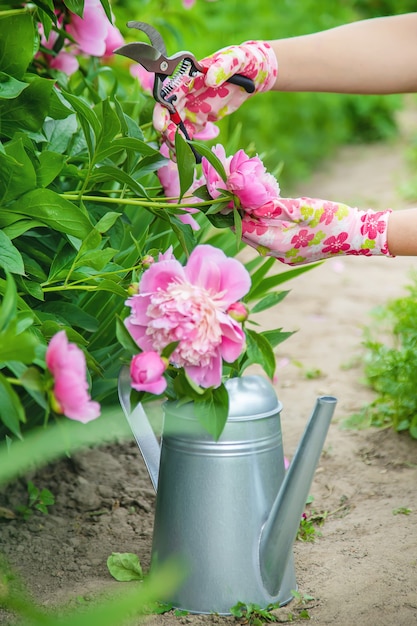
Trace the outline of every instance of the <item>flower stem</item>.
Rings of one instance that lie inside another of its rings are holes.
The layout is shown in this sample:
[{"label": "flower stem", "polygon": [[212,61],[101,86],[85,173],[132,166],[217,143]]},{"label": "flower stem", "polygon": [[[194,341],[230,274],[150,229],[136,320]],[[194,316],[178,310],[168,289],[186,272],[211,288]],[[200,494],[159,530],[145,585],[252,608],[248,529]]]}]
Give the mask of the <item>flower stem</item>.
[{"label": "flower stem", "polygon": [[63,198],[73,201],[80,201],[80,200],[100,203],[121,204],[129,206],[138,206],[155,208],[159,209],[168,208],[181,209],[198,208],[200,207],[224,202],[224,198],[211,199],[207,201],[201,201],[197,203],[183,203],[165,202],[145,200],[140,198],[139,199],[127,198],[116,198],[99,196],[72,194],[74,193],[63,193],[59,195]]}]

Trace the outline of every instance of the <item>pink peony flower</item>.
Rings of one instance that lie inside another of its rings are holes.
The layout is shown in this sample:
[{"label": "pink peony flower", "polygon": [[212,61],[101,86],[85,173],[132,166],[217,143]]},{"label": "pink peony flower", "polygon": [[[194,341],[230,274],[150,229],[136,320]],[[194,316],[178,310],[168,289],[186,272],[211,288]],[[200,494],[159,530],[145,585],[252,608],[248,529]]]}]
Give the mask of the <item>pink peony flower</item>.
[{"label": "pink peony flower", "polygon": [[153,72],[149,72],[139,64],[134,64],[130,66],[130,72],[133,77],[137,78],[143,90],[148,94],[152,95],[154,83],[155,75]]},{"label": "pink peony flower", "polygon": [[51,60],[48,66],[64,73],[68,76],[70,76],[79,68],[79,64],[77,58],[72,54],[62,49],[55,57],[51,57]]},{"label": "pink peony flower", "polygon": [[228,190],[238,198],[241,208],[246,211],[252,211],[270,202],[279,197],[280,191],[279,185],[274,176],[267,172],[261,160],[257,156],[251,158],[241,149],[233,157],[226,157],[224,147],[219,144],[212,149],[223,165],[228,179],[224,182],[213,166],[204,157],[202,161],[202,167],[209,193],[212,198],[217,198],[221,193],[222,189]]},{"label": "pink peony flower", "polygon": [[69,343],[65,331],[60,331],[51,338],[46,353],[46,364],[54,379],[53,395],[57,412],[62,414],[71,419],[86,423],[100,416],[100,406],[97,402],[91,401],[88,391],[86,363],[84,353],[75,344]]},{"label": "pink peony flower", "polygon": [[[202,162],[202,169],[206,182],[208,192],[213,199],[215,199],[221,195],[222,191],[227,189],[227,185],[215,169],[204,156]],[[230,165],[231,157],[227,157],[223,145],[218,144],[212,148],[212,151],[222,163],[226,172],[226,176],[230,174]]]},{"label": "pink peony flower", "polygon": [[233,363],[244,349],[245,336],[240,324],[227,313],[228,308],[247,293],[250,287],[250,277],[244,266],[234,258],[229,258],[220,250],[209,245],[199,245],[192,252],[184,268],[176,259],[164,258],[156,262],[142,274],[139,294],[131,296],[126,302],[132,311],[124,323],[141,350],[161,352],[169,343],[179,342],[169,360],[178,367],[183,367],[190,378],[201,387],[217,387],[221,384],[222,360]]},{"label": "pink peony flower", "polygon": [[106,51],[106,40],[108,33],[110,23],[99,0],[85,0],[84,6],[83,17],[71,13],[70,23],[66,26],[66,31],[73,37],[80,51],[85,54],[100,57],[104,55]]},{"label": "pink peony flower", "polygon": [[[44,53],[44,57],[50,67],[71,75],[80,67],[76,55],[81,54],[100,57],[108,57],[112,55],[115,48],[123,44],[124,40],[118,28],[110,23],[99,0],[85,0],[83,18],[73,13],[69,13],[69,23],[65,25],[64,14],[59,15],[57,23],[58,27],[69,34],[75,41],[69,43],[67,38],[65,47],[59,50],[57,54]],[[55,31],[51,31],[47,40],[44,35],[43,27],[40,23],[38,27],[40,33],[42,46],[52,51],[60,35]],[[42,56],[41,52],[36,56]]]},{"label": "pink peony flower", "polygon": [[105,40],[105,51],[104,56],[109,57],[113,55],[115,49],[123,45],[124,43],[124,39],[119,29],[115,26],[109,22],[108,23],[107,30],[107,34]]},{"label": "pink peony flower", "polygon": [[227,186],[230,191],[239,198],[242,209],[255,209],[280,196],[280,189],[277,181],[274,176],[267,172],[265,167],[261,160],[257,156],[250,158],[243,150],[239,150],[232,158],[230,162],[230,174],[227,181]]},{"label": "pink peony flower", "polygon": [[152,351],[148,351],[137,354],[133,357],[130,365],[131,385],[135,390],[148,392],[156,395],[160,395],[165,391],[167,384],[163,374],[166,369],[167,365],[166,361],[156,352]]}]

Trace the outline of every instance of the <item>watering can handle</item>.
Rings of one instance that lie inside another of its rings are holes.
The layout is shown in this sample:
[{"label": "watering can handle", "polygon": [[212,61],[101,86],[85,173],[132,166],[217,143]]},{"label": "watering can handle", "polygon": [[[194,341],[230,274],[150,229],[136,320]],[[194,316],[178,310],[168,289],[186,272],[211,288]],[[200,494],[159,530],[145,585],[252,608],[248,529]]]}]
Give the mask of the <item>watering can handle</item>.
[{"label": "watering can handle", "polygon": [[160,447],[143,406],[139,402],[132,412],[130,403],[131,383],[129,368],[127,366],[123,366],[120,371],[118,381],[118,391],[120,403],[146,465],[154,489],[157,490],[160,455]]}]

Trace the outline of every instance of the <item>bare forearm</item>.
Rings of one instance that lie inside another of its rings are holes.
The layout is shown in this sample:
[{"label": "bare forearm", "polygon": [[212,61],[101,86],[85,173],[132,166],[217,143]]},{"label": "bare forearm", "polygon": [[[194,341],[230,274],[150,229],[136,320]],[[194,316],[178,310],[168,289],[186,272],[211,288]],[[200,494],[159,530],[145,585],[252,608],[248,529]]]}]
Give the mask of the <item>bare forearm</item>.
[{"label": "bare forearm", "polygon": [[387,242],[390,253],[394,256],[417,256],[417,208],[409,209],[396,211],[391,213],[388,221],[387,230]]},{"label": "bare forearm", "polygon": [[273,89],[281,91],[303,91],[370,94],[404,93],[417,91],[417,13],[408,13],[403,15],[365,20],[356,22],[318,33],[274,41],[270,42],[274,49],[279,64],[278,77]]}]

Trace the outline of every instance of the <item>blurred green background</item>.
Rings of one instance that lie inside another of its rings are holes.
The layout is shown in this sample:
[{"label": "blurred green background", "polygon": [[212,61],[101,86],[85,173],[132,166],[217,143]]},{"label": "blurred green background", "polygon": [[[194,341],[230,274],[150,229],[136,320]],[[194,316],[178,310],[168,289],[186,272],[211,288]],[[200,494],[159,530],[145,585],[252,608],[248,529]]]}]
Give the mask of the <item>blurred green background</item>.
[{"label": "blurred green background", "polygon": [[[285,196],[285,185],[306,177],[322,158],[330,155],[336,146],[342,143],[375,141],[391,137],[396,131],[394,113],[402,104],[402,96],[353,96],[349,95],[275,92],[266,94],[245,103],[240,110],[220,123],[221,129],[220,141],[227,146],[233,135],[241,129],[237,145],[233,144],[233,149],[239,147],[261,155],[268,169],[274,173],[282,166],[279,176],[282,191]],[[299,35],[329,28],[360,19],[406,12],[415,10],[415,3],[410,0],[345,0],[338,2],[331,0],[217,0],[197,0],[191,9],[185,11],[180,0],[121,0],[113,3],[117,17],[117,24],[129,39],[137,35],[124,29],[125,22],[132,18],[146,21],[159,28],[166,40],[169,55],[181,49],[191,50],[199,59],[222,47],[250,39],[272,39]]]}]

